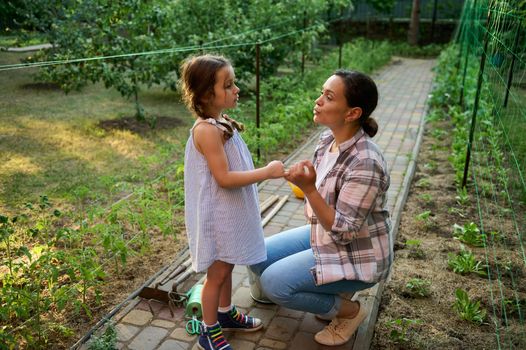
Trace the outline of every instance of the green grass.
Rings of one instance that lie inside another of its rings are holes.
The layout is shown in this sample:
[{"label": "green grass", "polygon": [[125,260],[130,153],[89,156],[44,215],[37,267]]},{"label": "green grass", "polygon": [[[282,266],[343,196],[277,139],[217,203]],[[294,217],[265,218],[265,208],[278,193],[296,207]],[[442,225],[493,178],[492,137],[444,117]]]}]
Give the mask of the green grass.
[{"label": "green grass", "polygon": [[[65,95],[61,90],[52,88],[47,85],[35,85],[32,76],[36,71],[27,69],[0,72],[0,106],[1,112],[0,121],[0,211],[9,213],[26,201],[35,201],[40,194],[46,194],[56,202],[70,202],[81,188],[89,188],[89,199],[105,202],[112,200],[112,194],[117,195],[130,184],[147,181],[161,172],[160,164],[173,160],[173,152],[180,154],[181,145],[186,141],[188,129],[194,120],[179,102],[176,94],[160,87],[151,88],[141,94],[142,101],[147,112],[157,116],[177,118],[182,124],[174,129],[153,130],[141,135],[126,131],[106,131],[96,126],[99,121],[134,115],[133,103],[122,98],[117,91],[105,89],[101,84],[88,86],[82,90]],[[0,56],[0,64],[17,63],[25,55],[2,52]]]},{"label": "green grass", "polygon": [[9,32],[8,34],[4,34],[0,35],[0,47],[21,47],[33,45],[42,44],[45,42],[43,36],[38,34],[25,32]]},{"label": "green grass", "polygon": [[397,42],[392,44],[392,54],[398,56],[417,58],[430,58],[437,57],[440,53],[447,45],[445,44],[431,44],[423,46],[412,46],[406,42]]}]

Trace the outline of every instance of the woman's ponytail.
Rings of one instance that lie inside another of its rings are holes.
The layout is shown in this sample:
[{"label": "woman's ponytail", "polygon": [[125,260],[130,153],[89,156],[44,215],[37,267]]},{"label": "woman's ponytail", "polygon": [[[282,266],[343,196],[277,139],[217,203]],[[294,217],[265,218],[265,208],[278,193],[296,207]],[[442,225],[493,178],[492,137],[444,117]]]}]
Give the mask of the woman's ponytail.
[{"label": "woman's ponytail", "polygon": [[375,119],[371,117],[367,117],[362,124],[362,127],[366,134],[367,134],[371,137],[374,137],[377,133],[378,129],[378,125]]}]

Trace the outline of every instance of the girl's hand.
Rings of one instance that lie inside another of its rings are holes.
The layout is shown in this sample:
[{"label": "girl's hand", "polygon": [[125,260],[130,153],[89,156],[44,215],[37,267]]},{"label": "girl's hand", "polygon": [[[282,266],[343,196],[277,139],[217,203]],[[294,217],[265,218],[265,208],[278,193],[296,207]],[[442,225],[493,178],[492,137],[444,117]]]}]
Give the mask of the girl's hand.
[{"label": "girl's hand", "polygon": [[269,162],[265,168],[267,169],[268,173],[268,178],[278,178],[283,177],[285,173],[284,165],[281,161],[277,161],[276,160]]},{"label": "girl's hand", "polygon": [[305,160],[295,164],[289,168],[285,175],[285,180],[289,181],[299,187],[306,195],[313,191],[317,191],[315,184],[316,180],[316,172],[313,165],[310,161]]}]

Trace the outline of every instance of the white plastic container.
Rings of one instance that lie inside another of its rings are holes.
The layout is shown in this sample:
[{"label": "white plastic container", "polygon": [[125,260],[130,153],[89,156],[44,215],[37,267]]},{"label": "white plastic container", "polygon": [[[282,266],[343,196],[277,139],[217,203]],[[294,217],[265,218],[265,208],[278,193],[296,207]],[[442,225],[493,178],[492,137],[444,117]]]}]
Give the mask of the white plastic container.
[{"label": "white plastic container", "polygon": [[256,301],[260,303],[269,304],[273,304],[273,302],[267,298],[263,291],[261,287],[260,280],[259,276],[254,273],[247,267],[248,274],[249,278],[250,288],[250,294],[252,298]]}]

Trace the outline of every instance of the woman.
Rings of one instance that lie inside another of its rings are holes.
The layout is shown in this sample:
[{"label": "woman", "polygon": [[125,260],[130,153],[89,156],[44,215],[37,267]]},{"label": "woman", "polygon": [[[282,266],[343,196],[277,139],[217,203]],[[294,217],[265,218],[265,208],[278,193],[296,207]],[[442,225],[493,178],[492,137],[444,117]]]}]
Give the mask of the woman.
[{"label": "woman", "polygon": [[302,189],[306,197],[305,212],[309,225],[283,232],[266,239],[267,261],[249,267],[259,277],[264,294],[272,301],[285,307],[317,314],[319,318],[332,320],[330,324],[315,335],[315,340],[324,345],[339,345],[347,342],[367,315],[360,303],[341,297],[345,293],[351,293],[368,288],[387,278],[393,257],[389,215],[386,196],[389,185],[389,177],[385,160],[378,146],[370,139],[377,133],[378,125],[371,115],[377,104],[378,94],[374,81],[363,73],[338,69],[325,83],[321,94],[314,107],[314,122],[329,128],[322,135],[314,155],[314,162],[302,161],[292,166],[284,177]]}]

